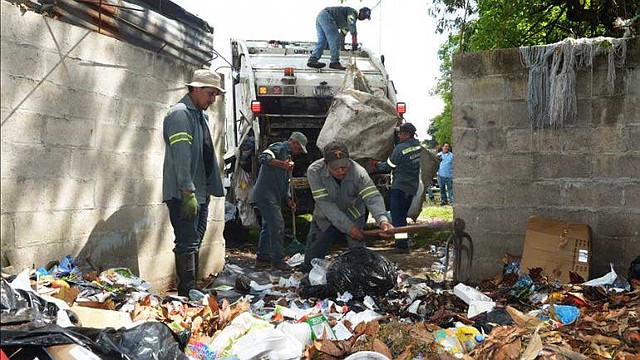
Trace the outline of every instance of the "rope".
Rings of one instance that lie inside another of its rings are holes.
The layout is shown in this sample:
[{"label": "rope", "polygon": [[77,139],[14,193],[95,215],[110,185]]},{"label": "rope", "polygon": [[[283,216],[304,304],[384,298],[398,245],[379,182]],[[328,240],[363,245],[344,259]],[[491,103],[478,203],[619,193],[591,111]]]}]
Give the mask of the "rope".
[{"label": "rope", "polygon": [[607,91],[609,95],[613,93],[616,76],[616,68],[621,68],[625,62],[627,45],[625,39],[599,37],[590,39],[569,39],[553,44],[520,48],[521,59],[522,65],[529,69],[529,76],[526,96],[529,120],[537,127],[554,126],[562,126],[563,121],[577,117],[576,77],[576,69],[589,68],[593,71],[593,62],[597,55],[605,54],[607,59]]}]

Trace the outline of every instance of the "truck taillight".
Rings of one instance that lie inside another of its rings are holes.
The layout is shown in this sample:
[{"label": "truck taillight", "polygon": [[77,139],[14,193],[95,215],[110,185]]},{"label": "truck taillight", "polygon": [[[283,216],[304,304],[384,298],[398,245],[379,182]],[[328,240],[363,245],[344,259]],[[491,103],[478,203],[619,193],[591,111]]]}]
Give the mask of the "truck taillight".
[{"label": "truck taillight", "polygon": [[266,95],[268,91],[268,88],[265,86],[259,86],[258,91],[259,94],[262,95]]},{"label": "truck taillight", "polygon": [[402,115],[406,113],[406,103],[402,102],[398,102],[396,105],[396,109],[399,114]]},{"label": "truck taillight", "polygon": [[287,76],[294,76],[294,67],[285,67],[284,70],[284,75]]},{"label": "truck taillight", "polygon": [[260,113],[261,111],[261,105],[259,101],[255,100],[254,99],[251,103],[251,111],[255,114]]}]

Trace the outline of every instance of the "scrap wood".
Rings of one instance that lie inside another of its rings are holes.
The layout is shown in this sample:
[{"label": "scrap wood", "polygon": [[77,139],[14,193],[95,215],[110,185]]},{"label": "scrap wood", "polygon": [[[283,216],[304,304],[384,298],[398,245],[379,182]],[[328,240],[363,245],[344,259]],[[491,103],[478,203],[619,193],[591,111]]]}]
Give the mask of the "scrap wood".
[{"label": "scrap wood", "polygon": [[611,337],[598,334],[594,335],[587,335],[579,334],[580,338],[581,338],[586,341],[593,343],[607,345],[619,346],[622,342],[620,340]]},{"label": "scrap wood", "polygon": [[588,360],[588,357],[585,356],[570,349],[563,347],[555,345],[546,344],[545,343],[544,348],[558,354],[562,355],[571,360]]}]

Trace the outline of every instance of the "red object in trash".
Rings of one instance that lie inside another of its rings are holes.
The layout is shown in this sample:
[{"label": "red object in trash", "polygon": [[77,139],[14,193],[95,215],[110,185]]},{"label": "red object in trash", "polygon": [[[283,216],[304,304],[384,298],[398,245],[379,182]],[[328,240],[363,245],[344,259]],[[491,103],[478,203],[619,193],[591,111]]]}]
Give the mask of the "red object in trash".
[{"label": "red object in trash", "polygon": [[8,356],[5,353],[1,348],[0,350],[0,360],[9,360]]}]

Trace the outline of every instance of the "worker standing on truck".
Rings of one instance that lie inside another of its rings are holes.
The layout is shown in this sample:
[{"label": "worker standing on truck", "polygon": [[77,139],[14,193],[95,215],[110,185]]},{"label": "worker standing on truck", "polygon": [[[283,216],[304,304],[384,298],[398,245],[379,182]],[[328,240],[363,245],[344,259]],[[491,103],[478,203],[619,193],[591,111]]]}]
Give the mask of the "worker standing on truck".
[{"label": "worker standing on truck", "polygon": [[256,268],[263,268],[271,266],[275,269],[286,270],[291,268],[284,261],[283,241],[284,223],[281,206],[285,199],[294,212],[295,206],[290,189],[290,173],[293,169],[295,163],[290,159],[291,154],[296,155],[307,152],[307,138],[302,132],[292,132],[288,140],[271,144],[259,155],[258,160],[261,166],[257,180],[250,197],[250,204],[258,208],[262,220],[255,263]]},{"label": "worker standing on truck", "polygon": [[340,52],[346,32],[350,32],[352,37],[352,50],[357,50],[358,44],[356,22],[358,20],[370,19],[371,15],[371,10],[365,6],[358,11],[350,7],[341,6],[324,8],[316,17],[317,43],[308,61],[307,66],[314,68],[323,68],[327,64],[319,62],[324,50],[328,45],[330,52],[330,68],[340,70],[346,69],[339,61]]},{"label": "worker standing on truck", "polygon": [[346,235],[349,247],[364,246],[364,234],[362,230],[367,219],[367,210],[371,213],[377,224],[382,230],[386,231],[393,228],[387,216],[383,198],[364,168],[349,158],[348,148],[343,144],[335,141],[326,145],[323,151],[324,157],[312,163],[307,170],[307,177],[315,204],[312,221],[306,243],[306,249],[304,262],[302,266],[302,271],[310,271],[312,258],[324,258],[331,245],[338,236]]},{"label": "worker standing on truck", "polygon": [[168,205],[170,221],[174,230],[175,238],[174,254],[178,284],[178,295],[187,297],[190,290],[195,288],[198,271],[200,246],[206,230],[210,195],[222,197],[224,193],[219,169],[208,124],[208,117],[205,111],[215,100],[216,96],[224,93],[219,75],[204,69],[194,71],[192,82],[187,84],[188,92],[179,102],[170,109],[163,122],[163,136],[165,144],[165,154],[163,168],[163,201]]},{"label": "worker standing on truck", "polygon": [[[407,216],[412,200],[418,189],[420,173],[420,166],[421,146],[419,141],[415,137],[416,129],[413,124],[406,122],[399,127],[397,136],[399,141],[389,158],[383,162],[376,160],[371,161],[372,165],[379,171],[384,172],[392,172],[393,177],[391,186],[390,203],[390,207],[393,227],[407,226]],[[407,250],[411,247],[409,238],[395,241],[396,248]]]}]

